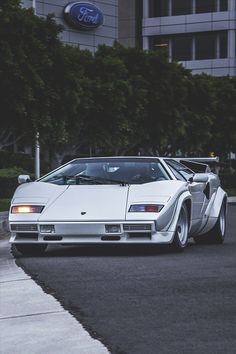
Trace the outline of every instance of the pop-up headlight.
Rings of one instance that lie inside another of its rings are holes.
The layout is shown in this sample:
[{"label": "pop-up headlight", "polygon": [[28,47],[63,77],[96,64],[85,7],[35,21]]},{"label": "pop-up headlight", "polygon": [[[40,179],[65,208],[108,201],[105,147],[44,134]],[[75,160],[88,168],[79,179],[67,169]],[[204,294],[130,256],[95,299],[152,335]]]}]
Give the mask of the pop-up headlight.
[{"label": "pop-up headlight", "polygon": [[18,206],[13,206],[11,209],[11,213],[14,214],[19,214],[36,213],[41,213],[44,208],[44,206],[30,205],[20,205]]}]

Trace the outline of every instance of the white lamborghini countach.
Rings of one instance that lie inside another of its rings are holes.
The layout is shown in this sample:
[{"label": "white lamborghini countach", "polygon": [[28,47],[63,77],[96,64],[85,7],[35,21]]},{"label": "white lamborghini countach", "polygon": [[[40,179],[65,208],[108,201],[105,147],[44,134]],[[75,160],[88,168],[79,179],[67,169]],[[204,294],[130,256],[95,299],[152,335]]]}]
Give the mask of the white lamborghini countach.
[{"label": "white lamborghini countach", "polygon": [[227,193],[221,188],[218,176],[211,172],[207,164],[207,159],[200,159],[201,163],[195,160],[149,157],[99,157],[75,159],[31,183],[29,176],[23,174],[18,178],[20,185],[16,190],[12,199],[9,216],[9,222],[11,235],[10,240],[16,250],[23,254],[35,254],[44,252],[49,244],[169,244],[179,252],[186,247],[189,237],[193,237],[196,243],[212,243],[219,244],[223,243],[225,236]]}]

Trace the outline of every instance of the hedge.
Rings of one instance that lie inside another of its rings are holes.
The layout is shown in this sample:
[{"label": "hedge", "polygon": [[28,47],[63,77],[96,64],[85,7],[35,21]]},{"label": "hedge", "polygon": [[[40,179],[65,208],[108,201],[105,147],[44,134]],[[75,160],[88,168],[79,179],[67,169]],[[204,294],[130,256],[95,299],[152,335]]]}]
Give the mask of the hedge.
[{"label": "hedge", "polygon": [[223,188],[236,188],[236,173],[232,174],[220,174],[219,177],[221,181],[221,184]]},{"label": "hedge", "polygon": [[12,167],[14,166],[19,167],[30,172],[33,172],[34,170],[34,159],[30,156],[25,154],[19,153],[15,153],[7,151],[1,150],[0,153],[0,169]]},{"label": "hedge", "polygon": [[9,178],[4,177],[0,177],[0,198],[10,198],[13,196],[14,192],[18,185],[18,182],[17,177],[7,177]]}]

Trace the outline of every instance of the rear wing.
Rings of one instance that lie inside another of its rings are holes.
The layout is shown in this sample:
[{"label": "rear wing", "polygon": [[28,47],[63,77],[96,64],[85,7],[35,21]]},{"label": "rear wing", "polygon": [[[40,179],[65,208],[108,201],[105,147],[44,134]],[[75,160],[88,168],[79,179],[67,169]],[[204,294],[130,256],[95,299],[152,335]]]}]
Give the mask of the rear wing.
[{"label": "rear wing", "polygon": [[190,158],[173,158],[173,160],[175,160],[181,163],[192,170],[193,172],[198,173],[206,173],[211,172],[210,164],[213,168],[214,170],[215,165],[219,163],[219,157],[215,157],[195,158],[188,157]]}]

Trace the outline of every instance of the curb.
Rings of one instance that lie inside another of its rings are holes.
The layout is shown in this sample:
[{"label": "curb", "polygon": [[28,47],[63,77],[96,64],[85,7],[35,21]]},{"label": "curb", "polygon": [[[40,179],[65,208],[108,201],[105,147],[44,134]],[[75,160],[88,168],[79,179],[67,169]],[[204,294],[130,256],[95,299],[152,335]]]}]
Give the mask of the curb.
[{"label": "curb", "polygon": [[92,338],[79,321],[78,321],[50,294],[45,293],[40,286],[35,283],[21,268],[16,265],[15,260],[10,252],[10,248],[7,238],[1,240],[0,255],[0,294],[1,298],[0,315],[0,353],[4,354],[17,353],[15,354],[36,353],[41,353],[62,354],[66,353],[75,354],[109,354],[108,349],[97,339]]},{"label": "curb", "polygon": [[227,198],[228,202],[228,203],[232,204],[230,203],[235,204],[236,204],[236,198],[234,195],[233,197],[229,197]]},{"label": "curb", "polygon": [[[0,212],[0,233],[2,232],[4,233],[9,232],[8,214],[8,211],[3,211],[5,212]],[[1,235],[0,237],[1,239]]]}]

